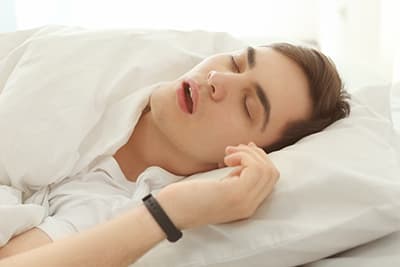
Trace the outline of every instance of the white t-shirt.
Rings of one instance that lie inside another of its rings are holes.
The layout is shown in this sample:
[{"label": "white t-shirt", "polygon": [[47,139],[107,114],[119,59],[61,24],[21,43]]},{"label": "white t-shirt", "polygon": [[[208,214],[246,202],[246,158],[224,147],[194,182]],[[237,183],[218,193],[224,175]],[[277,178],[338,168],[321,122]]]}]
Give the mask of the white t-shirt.
[{"label": "white t-shirt", "polygon": [[141,203],[141,199],[150,192],[157,190],[170,183],[178,180],[182,178],[181,176],[176,176],[158,167],[154,166],[147,168],[138,178],[136,182],[129,181],[122,172],[115,158],[110,155],[102,159],[89,170],[82,172],[75,176],[66,178],[59,183],[51,185],[39,191],[30,197],[25,203],[34,203],[46,207],[47,215],[41,224],[37,227],[43,231],[53,240],[58,239],[70,234],[84,230],[114,217],[118,214]]}]

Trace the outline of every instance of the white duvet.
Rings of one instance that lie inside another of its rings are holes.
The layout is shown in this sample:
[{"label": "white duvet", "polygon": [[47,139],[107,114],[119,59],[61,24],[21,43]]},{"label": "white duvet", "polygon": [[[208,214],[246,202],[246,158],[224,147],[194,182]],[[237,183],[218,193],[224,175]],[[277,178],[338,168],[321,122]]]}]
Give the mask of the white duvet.
[{"label": "white duvet", "polygon": [[[119,147],[126,143],[151,92],[156,86],[148,86],[157,82],[174,79],[201,60],[204,56],[227,49],[219,39],[230,38],[225,34],[214,35],[196,31],[185,35],[185,39],[182,32],[132,31],[89,31],[77,28],[52,26],[32,30],[0,35],[0,246],[4,245],[12,236],[39,224],[47,214],[46,207],[23,203],[26,198],[39,189],[78,173],[86,168],[98,158],[104,155],[113,155]],[[203,40],[205,45],[197,50],[186,50],[194,40]],[[229,41],[230,49],[239,48],[239,42]]]}]

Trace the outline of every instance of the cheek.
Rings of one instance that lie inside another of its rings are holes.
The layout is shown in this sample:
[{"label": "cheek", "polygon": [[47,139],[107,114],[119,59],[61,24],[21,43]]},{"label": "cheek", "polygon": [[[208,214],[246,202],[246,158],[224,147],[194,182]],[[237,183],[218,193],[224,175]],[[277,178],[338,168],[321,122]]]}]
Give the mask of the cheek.
[{"label": "cheek", "polygon": [[246,142],[248,137],[248,129],[245,128],[243,122],[232,113],[222,114],[212,108],[207,110],[207,114],[198,119],[191,121],[179,121],[184,124],[178,124],[178,120],[171,128],[172,132],[168,134],[174,141],[177,144],[188,153],[193,153],[202,158],[214,161],[219,160],[224,157],[224,153],[226,145],[234,145]]},{"label": "cheek", "polygon": [[249,131],[244,122],[242,118],[239,118],[237,114],[232,112],[225,112],[224,114],[218,113],[221,115],[215,116],[209,120],[205,121],[205,125],[207,130],[206,134],[209,139],[217,140],[221,146],[232,145],[240,143],[246,142],[246,139],[249,135]]}]

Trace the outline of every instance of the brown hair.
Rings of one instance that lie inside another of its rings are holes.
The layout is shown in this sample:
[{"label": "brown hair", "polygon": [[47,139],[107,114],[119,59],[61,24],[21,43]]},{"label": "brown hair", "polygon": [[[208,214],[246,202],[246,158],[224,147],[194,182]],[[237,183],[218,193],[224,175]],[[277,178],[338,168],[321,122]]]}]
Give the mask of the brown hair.
[{"label": "brown hair", "polygon": [[293,144],[305,136],[321,131],[334,122],[349,115],[350,113],[350,105],[347,100],[351,98],[349,93],[345,91],[343,83],[332,60],[316,49],[300,46],[293,45],[288,43],[275,43],[267,46],[284,55],[291,59],[301,67],[305,74],[309,84],[310,94],[313,105],[313,109],[311,118],[307,120],[294,121],[287,124],[282,132],[280,139],[276,142],[268,146],[263,148],[268,153],[272,152]]}]

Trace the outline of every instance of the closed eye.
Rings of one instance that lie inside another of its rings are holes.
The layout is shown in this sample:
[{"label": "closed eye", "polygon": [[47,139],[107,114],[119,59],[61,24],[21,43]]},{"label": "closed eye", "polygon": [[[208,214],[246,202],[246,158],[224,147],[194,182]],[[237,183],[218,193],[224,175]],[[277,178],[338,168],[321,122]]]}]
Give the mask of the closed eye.
[{"label": "closed eye", "polygon": [[[233,56],[231,55],[230,55],[232,70],[238,73],[240,73],[240,70]],[[250,113],[246,104],[247,96],[248,95],[244,95],[243,100],[243,105],[245,113],[250,120],[251,118],[251,117]]]},{"label": "closed eye", "polygon": [[[230,56],[232,68],[232,70],[238,73],[240,73],[240,70],[233,56],[231,55]],[[246,94],[243,98],[243,105],[245,113],[250,120],[251,118],[251,117],[250,113],[246,104],[247,96]]]},{"label": "closed eye", "polygon": [[243,105],[245,113],[250,120],[251,120],[251,116],[247,106],[246,104],[247,96],[246,94],[243,98]]},{"label": "closed eye", "polygon": [[230,54],[231,62],[232,70],[238,73],[240,73],[240,70],[233,56],[231,55]]}]

